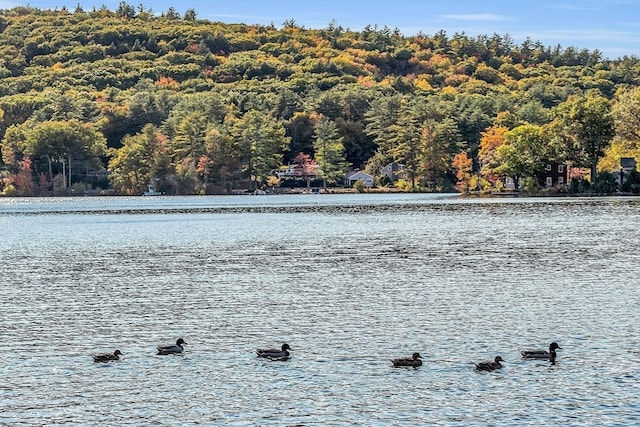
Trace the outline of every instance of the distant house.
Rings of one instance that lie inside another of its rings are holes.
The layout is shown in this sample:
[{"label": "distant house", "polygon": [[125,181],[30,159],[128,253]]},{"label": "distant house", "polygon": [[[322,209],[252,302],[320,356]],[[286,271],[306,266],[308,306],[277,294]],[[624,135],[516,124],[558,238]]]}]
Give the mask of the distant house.
[{"label": "distant house", "polygon": [[391,181],[396,181],[405,177],[405,172],[406,170],[405,165],[400,164],[396,162],[391,162],[382,168],[380,172],[381,176],[385,176]]},{"label": "distant house", "polygon": [[622,170],[626,173],[631,172],[631,171],[636,169],[636,163],[635,158],[631,157],[622,157],[620,160],[620,165]]},{"label": "distant house", "polygon": [[620,185],[624,184],[625,180],[629,173],[636,170],[636,163],[635,158],[631,157],[622,157],[620,160],[620,164],[619,179],[618,181]]},{"label": "distant house", "polygon": [[542,184],[547,188],[551,187],[562,186],[567,185],[568,181],[568,169],[566,165],[557,163],[553,163],[551,164],[547,164],[544,172],[539,175],[539,179]]},{"label": "distant house", "polygon": [[509,191],[513,191],[516,190],[515,183],[513,178],[509,176],[506,176],[504,180],[504,186],[505,190]]},{"label": "distant house", "polygon": [[305,166],[298,164],[290,164],[287,166],[274,171],[274,174],[280,178],[289,178],[293,177],[297,178],[304,177],[315,177],[318,168],[317,165],[311,165],[305,168]]},{"label": "distant house", "polygon": [[358,181],[362,181],[365,187],[374,187],[374,177],[362,171],[357,171],[348,176],[346,180],[348,185],[352,186]]}]

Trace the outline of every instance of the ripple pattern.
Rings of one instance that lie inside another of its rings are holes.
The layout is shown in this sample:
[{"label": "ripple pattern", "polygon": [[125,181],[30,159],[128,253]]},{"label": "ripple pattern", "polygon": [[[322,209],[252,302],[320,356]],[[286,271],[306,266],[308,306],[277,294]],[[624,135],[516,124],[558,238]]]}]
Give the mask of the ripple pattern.
[{"label": "ripple pattern", "polygon": [[[583,199],[463,200],[456,198],[372,199],[318,199],[293,206],[290,199],[227,207],[186,199],[149,201],[139,213],[127,198],[125,205],[96,206],[94,201],[53,202],[34,200],[31,208],[22,201],[0,216],[0,333],[6,349],[0,354],[0,425],[192,425],[259,426],[372,425],[370,426],[640,425],[640,329],[638,277],[640,209],[635,199]],[[521,360],[519,350],[533,346],[543,347],[555,339],[563,345],[557,363]],[[255,358],[255,347],[276,346],[286,341],[293,347],[293,358],[284,364]],[[183,356],[155,356],[155,346],[182,337],[189,343]],[[409,355],[417,350],[425,357],[421,369],[393,369],[389,359]],[[475,373],[472,363],[501,355],[507,362],[501,372]],[[118,349],[125,353],[121,362],[93,364],[91,354]]]}]

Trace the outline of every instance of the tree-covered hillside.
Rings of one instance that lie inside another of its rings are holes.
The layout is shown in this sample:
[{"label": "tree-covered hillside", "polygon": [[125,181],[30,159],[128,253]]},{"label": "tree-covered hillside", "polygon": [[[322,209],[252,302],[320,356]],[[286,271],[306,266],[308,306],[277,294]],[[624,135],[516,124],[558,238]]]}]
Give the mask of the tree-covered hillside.
[{"label": "tree-covered hillside", "polygon": [[[368,27],[356,33],[332,23],[321,29],[306,29],[289,20],[280,27],[218,23],[198,19],[195,9],[180,15],[171,9],[157,16],[143,6],[134,7],[123,1],[117,10],[41,10],[23,7],[0,11],[0,193],[7,195],[48,195],[102,189],[118,194],[141,194],[149,184],[169,194],[227,193],[236,188],[284,184],[272,171],[293,163],[331,185],[341,184],[347,168],[366,170],[382,184],[424,191],[440,191],[500,188],[505,177],[533,181],[548,163],[558,162],[595,171],[619,169],[619,157],[640,157],[640,60],[634,56],[605,61],[597,50],[545,46],[530,39],[516,44],[508,35],[422,34],[407,37],[390,28]],[[393,161],[404,166],[401,182],[379,177],[382,168]]]}]

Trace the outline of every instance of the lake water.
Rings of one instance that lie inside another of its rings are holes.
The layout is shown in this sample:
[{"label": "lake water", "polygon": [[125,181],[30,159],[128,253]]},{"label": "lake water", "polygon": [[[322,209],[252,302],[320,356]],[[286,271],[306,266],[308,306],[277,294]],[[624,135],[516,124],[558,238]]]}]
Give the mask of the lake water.
[{"label": "lake water", "polygon": [[[464,199],[451,195],[401,195],[332,195],[122,198],[0,199],[0,336],[4,344],[0,357],[0,424],[21,426],[68,425],[393,426],[640,425],[640,200],[632,198],[570,198]],[[522,360],[518,351],[531,347],[546,348],[552,340],[561,344],[557,363]],[[294,357],[286,362],[269,362],[255,357],[255,348],[277,346],[290,343]],[[407,356],[419,350],[426,363],[419,369],[394,369],[388,359]],[[174,342],[180,336],[187,341],[184,355],[155,356],[155,345]],[[502,371],[475,373],[473,363],[498,356],[507,360]],[[94,364],[90,355],[117,349],[125,354],[119,363]]]}]

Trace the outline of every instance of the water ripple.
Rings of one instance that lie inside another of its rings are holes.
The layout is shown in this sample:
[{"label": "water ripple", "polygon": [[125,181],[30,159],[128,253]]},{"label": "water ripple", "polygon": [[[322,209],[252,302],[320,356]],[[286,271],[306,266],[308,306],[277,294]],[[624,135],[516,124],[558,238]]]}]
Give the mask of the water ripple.
[{"label": "water ripple", "polygon": [[[638,207],[634,199],[604,199],[499,201],[429,200],[341,203],[325,206],[238,206],[213,208],[198,199],[183,208],[161,200],[139,212],[117,208],[117,214],[73,199],[74,209],[51,208],[37,200],[33,215],[24,205],[0,216],[0,301],[0,335],[11,348],[0,355],[0,424],[23,426],[58,425],[380,425],[484,426],[489,425],[632,425],[640,423],[638,288],[632,279],[637,275]],[[557,363],[521,360],[519,350],[533,346],[545,347],[553,339],[563,344]],[[292,345],[294,357],[286,363],[255,358],[255,347],[276,346],[285,341]],[[189,343],[181,356],[156,356],[154,346],[182,337]],[[421,369],[394,369],[388,359],[410,355],[415,350],[425,357]],[[506,361],[503,371],[475,373],[472,363],[500,354]],[[93,364],[91,354],[118,349],[125,353],[121,362]]]}]

